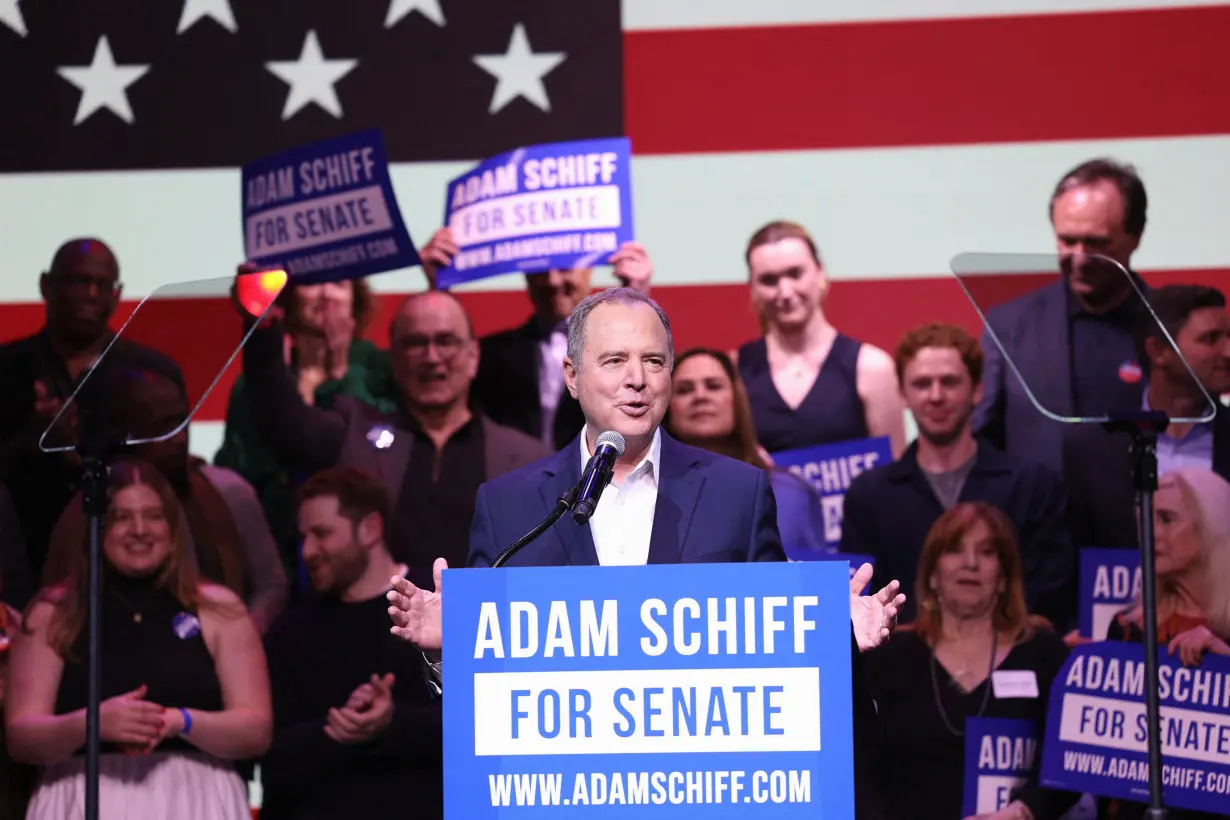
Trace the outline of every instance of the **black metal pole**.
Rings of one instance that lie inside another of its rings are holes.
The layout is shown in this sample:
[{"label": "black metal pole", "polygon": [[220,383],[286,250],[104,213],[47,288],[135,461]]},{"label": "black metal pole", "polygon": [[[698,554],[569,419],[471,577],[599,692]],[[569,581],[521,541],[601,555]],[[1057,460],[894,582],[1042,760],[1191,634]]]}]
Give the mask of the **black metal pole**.
[{"label": "black metal pole", "polygon": [[83,503],[89,535],[88,576],[88,666],[87,693],[86,760],[85,820],[99,820],[101,665],[102,658],[101,635],[101,556],[102,524],[107,506],[107,480],[105,463],[97,454],[87,453],[84,459]]},{"label": "black metal pole", "polygon": [[1158,485],[1157,436],[1167,428],[1170,420],[1165,414],[1149,411],[1107,423],[1110,430],[1128,432],[1131,436],[1132,467],[1140,536],[1142,588],[1142,620],[1144,636],[1145,671],[1144,682],[1147,728],[1150,804],[1145,816],[1150,820],[1167,820],[1169,814],[1164,804],[1162,743],[1160,730],[1159,659],[1155,566],[1154,495]]}]

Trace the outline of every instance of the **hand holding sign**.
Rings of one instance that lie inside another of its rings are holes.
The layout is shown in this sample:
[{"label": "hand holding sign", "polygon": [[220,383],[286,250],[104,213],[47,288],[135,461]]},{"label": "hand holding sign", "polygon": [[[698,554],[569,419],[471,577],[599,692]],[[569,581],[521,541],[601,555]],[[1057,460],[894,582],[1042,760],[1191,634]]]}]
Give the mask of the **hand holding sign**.
[{"label": "hand holding sign", "polygon": [[624,243],[615,254],[610,257],[609,262],[614,265],[613,273],[622,286],[634,289],[646,295],[650,294],[650,282],[653,272],[653,264],[644,246],[639,243],[630,241]]},{"label": "hand holding sign", "polygon": [[420,589],[408,580],[399,576],[392,579],[393,588],[386,596],[391,605],[388,610],[394,625],[391,629],[392,634],[414,644],[424,651],[436,651],[442,649],[442,614],[441,609],[442,587],[442,571],[448,567],[445,558],[437,558],[433,565],[434,592]]},{"label": "hand holding sign", "polygon": [[449,267],[460,249],[455,240],[451,229],[447,226],[437,230],[433,235],[428,243],[420,252],[421,263],[431,289],[437,289],[437,270]]},{"label": "hand holding sign", "polygon": [[905,602],[907,596],[898,593],[899,581],[893,580],[873,596],[862,596],[861,591],[870,582],[874,571],[871,564],[865,562],[850,579],[851,617],[860,651],[866,651],[880,645],[888,640],[896,623],[899,609]]},{"label": "hand holding sign", "polygon": [[1175,636],[1167,646],[1171,654],[1178,654],[1185,665],[1190,666],[1199,666],[1203,661],[1206,654],[1211,651],[1215,654],[1230,656],[1230,645],[1214,634],[1206,626],[1202,625]]}]

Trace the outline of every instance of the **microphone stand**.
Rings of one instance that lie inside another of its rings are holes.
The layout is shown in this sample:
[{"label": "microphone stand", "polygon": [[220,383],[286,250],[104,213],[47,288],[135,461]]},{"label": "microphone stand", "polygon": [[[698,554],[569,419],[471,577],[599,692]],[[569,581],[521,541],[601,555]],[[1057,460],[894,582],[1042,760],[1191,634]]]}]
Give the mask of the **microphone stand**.
[{"label": "microphone stand", "polygon": [[581,482],[571,488],[559,497],[556,506],[548,516],[533,529],[524,535],[502,552],[492,564],[492,568],[497,568],[502,566],[521,549],[543,534],[570,510],[576,502],[581,487],[585,481],[584,476]]},{"label": "microphone stand", "polygon": [[1158,487],[1157,437],[1170,425],[1167,414],[1156,411],[1139,411],[1128,413],[1109,413],[1110,420],[1102,425],[1111,432],[1127,432],[1131,437],[1131,458],[1140,536],[1142,580],[1142,620],[1144,628],[1145,672],[1144,686],[1148,729],[1148,748],[1150,807],[1146,812],[1148,820],[1167,820],[1169,814],[1163,802],[1162,768],[1163,764],[1160,725],[1158,637],[1154,545],[1154,493]]}]

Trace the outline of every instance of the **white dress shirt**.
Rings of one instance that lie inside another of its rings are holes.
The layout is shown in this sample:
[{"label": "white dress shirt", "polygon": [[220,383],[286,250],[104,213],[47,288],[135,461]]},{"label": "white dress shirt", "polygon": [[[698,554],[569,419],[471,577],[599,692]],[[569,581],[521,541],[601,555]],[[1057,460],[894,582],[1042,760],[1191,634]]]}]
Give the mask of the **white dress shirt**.
[{"label": "white dress shirt", "polygon": [[[649,450],[639,463],[624,479],[620,486],[612,482],[604,490],[589,523],[599,562],[602,566],[623,566],[647,564],[657,497],[661,444],[660,428],[655,433]],[[580,453],[582,474],[592,454],[587,441],[587,424],[580,436]]]}]

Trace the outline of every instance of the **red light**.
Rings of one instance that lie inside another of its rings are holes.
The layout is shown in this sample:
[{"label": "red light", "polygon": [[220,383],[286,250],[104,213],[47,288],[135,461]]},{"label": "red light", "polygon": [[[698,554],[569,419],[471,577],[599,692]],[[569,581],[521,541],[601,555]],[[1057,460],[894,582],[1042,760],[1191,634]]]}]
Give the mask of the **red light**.
[{"label": "red light", "polygon": [[239,275],[236,284],[236,296],[241,307],[253,317],[262,316],[287,284],[288,276],[284,269],[268,270]]}]

